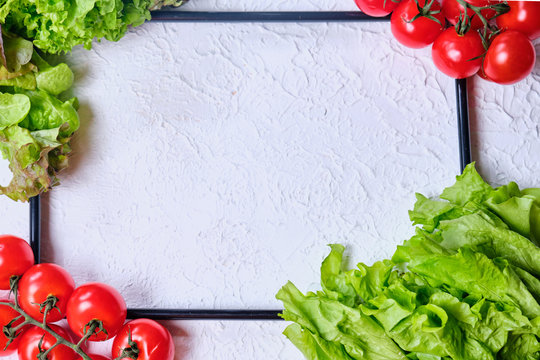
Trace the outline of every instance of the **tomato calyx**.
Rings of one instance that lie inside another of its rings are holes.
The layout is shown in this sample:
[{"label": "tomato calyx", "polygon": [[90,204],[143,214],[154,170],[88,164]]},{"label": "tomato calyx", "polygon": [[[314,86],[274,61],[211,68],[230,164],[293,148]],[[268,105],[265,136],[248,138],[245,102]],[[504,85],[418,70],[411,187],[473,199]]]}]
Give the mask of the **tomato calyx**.
[{"label": "tomato calyx", "polygon": [[13,319],[7,324],[3,327],[2,331],[4,335],[8,340],[3,350],[5,351],[8,347],[17,337],[20,333],[20,330],[27,324],[20,324],[16,326],[12,326],[18,321],[25,316],[21,315]]},{"label": "tomato calyx", "polygon": [[[33,318],[20,307],[18,301],[18,277],[12,277],[10,280],[11,285],[10,294],[14,294],[14,303],[7,301],[0,301],[0,305],[9,307],[20,315],[13,319],[2,328],[2,333],[9,339],[8,346],[16,338],[20,335],[22,328],[27,326],[32,325],[45,331],[45,333],[51,335],[56,341],[53,345],[46,350],[43,349],[43,343],[45,338],[45,334],[41,339],[38,345],[39,352],[37,356],[38,360],[47,360],[47,356],[53,348],[62,345],[69,347],[85,360],[92,360],[81,348],[81,342],[74,344],[67,339],[63,337],[53,330],[44,322],[38,321]],[[22,318],[25,321],[15,326],[13,325]],[[44,317],[46,319],[46,313]]]},{"label": "tomato calyx", "polygon": [[102,321],[97,319],[93,319],[86,324],[83,329],[83,336],[77,345],[81,345],[87,341],[91,336],[96,335],[102,332],[108,336],[108,333],[104,326],[103,322]]},{"label": "tomato calyx", "polygon": [[44,339],[45,339],[45,335],[43,335],[38,343],[38,348],[39,352],[37,356],[38,359],[41,360],[47,360],[47,356],[58,343],[55,344],[48,349],[46,351],[43,347]]},{"label": "tomato calyx", "polygon": [[124,348],[119,356],[113,360],[129,359],[136,360],[137,360],[139,355],[139,351],[137,343],[132,340],[131,331],[130,329],[128,332],[128,347]]},{"label": "tomato calyx", "polygon": [[[488,9],[492,10],[496,13],[491,19],[495,18],[506,13],[510,11],[510,6],[505,2],[497,3],[479,7],[471,4],[464,0],[456,0],[464,9],[464,13],[460,14],[460,20],[462,15],[468,18],[469,23],[471,22],[473,17],[476,16],[481,21],[484,26],[483,35],[481,34],[483,39],[487,37],[489,31],[494,32],[498,32],[498,29],[496,27],[489,24],[489,21],[481,12]],[[470,17],[467,14],[467,10],[470,9],[475,13]]]},{"label": "tomato calyx", "polygon": [[50,311],[54,309],[56,309],[60,312],[62,311],[58,308],[57,304],[59,300],[56,296],[52,295],[49,295],[44,302],[43,302],[39,304],[34,303],[32,304],[39,305],[39,309],[40,311],[43,315],[43,323],[45,326],[46,322],[47,316]]},{"label": "tomato calyx", "polygon": [[460,15],[458,21],[456,22],[455,29],[456,33],[461,36],[465,35],[469,30],[470,32],[472,21],[471,23],[472,17],[468,16],[466,12],[461,14]]},{"label": "tomato calyx", "polygon": [[441,13],[441,9],[437,10],[431,10],[432,5],[434,4],[435,0],[431,0],[428,2],[426,2],[424,6],[421,6],[418,0],[414,0],[416,4],[418,10],[418,14],[414,16],[411,20],[405,22],[411,23],[418,19],[418,18],[425,17],[431,20],[436,22],[442,26],[444,26],[443,25],[440,20],[435,17],[434,15]]},{"label": "tomato calyx", "polygon": [[[12,275],[10,278],[9,282],[10,286],[9,292],[9,296],[11,296],[11,294],[15,294],[16,296],[16,293],[18,289],[18,284],[22,276],[16,275]],[[15,300],[17,304],[17,296],[16,297],[15,295]]]}]

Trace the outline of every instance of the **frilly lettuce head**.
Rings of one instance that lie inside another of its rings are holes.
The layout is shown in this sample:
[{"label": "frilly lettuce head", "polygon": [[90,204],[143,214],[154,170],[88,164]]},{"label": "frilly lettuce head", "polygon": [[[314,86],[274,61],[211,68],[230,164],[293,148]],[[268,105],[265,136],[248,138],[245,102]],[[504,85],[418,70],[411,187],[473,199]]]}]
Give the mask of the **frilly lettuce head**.
[{"label": "frilly lettuce head", "polygon": [[69,52],[75,45],[83,44],[85,48],[89,49],[94,38],[115,41],[119,40],[127,30],[128,26],[137,26],[150,19],[150,9],[154,10],[169,5],[178,6],[182,4],[184,0],[53,0],[0,0],[0,23],[4,24],[7,29],[33,41],[36,47],[48,53],[54,53]]},{"label": "frilly lettuce head", "polygon": [[290,281],[278,291],[277,297],[284,304],[283,319],[294,322],[283,333],[311,360],[540,360],[540,249],[537,245],[540,235],[540,188],[520,189],[514,182],[495,188],[484,181],[471,163],[458,178],[454,185],[445,189],[437,201],[419,194],[410,218],[418,227],[415,235],[398,247],[392,259],[377,262],[370,266],[359,262],[356,268],[348,269],[343,265],[344,246],[336,244],[331,245],[331,251],[321,265],[321,291],[303,294]]},{"label": "frilly lettuce head", "polygon": [[75,107],[76,99],[63,101],[55,96],[72,87],[73,74],[66,64],[51,66],[36,54],[31,42],[9,34],[4,34],[0,43],[0,151],[3,157],[9,161],[13,177],[8,186],[0,186],[0,193],[8,196],[14,200],[23,201],[49,189],[57,183],[56,173],[66,167],[68,162],[67,157],[70,151],[69,139],[79,126],[79,118]]}]

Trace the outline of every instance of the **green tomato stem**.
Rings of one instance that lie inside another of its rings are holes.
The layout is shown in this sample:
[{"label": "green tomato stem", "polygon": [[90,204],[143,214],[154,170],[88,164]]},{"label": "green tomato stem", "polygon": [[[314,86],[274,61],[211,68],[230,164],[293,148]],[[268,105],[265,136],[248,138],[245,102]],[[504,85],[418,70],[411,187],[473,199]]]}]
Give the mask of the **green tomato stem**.
[{"label": "green tomato stem", "polygon": [[[92,360],[81,348],[79,344],[74,344],[68,341],[53,331],[50,327],[43,323],[34,319],[23,310],[19,306],[17,300],[15,303],[5,302],[0,302],[0,305],[4,305],[9,307],[18,312],[26,320],[21,324],[15,328],[19,328],[23,325],[33,325],[38,327],[44,330],[56,339],[56,343],[43,353],[45,356],[55,347],[59,345],[63,345],[68,347],[72,349],[85,360]],[[17,290],[15,285],[13,292],[16,298],[17,294]]]}]

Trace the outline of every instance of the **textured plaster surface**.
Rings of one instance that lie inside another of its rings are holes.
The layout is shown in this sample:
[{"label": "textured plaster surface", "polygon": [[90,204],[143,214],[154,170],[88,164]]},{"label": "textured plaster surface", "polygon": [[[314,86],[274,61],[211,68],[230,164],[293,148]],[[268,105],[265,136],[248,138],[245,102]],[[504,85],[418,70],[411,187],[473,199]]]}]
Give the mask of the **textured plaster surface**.
[{"label": "textured plaster surface", "polygon": [[[396,245],[412,233],[406,212],[413,204],[415,190],[431,196],[452,182],[459,169],[458,161],[454,82],[435,70],[428,50],[406,50],[392,39],[388,24],[175,24],[148,23],[130,32],[120,43],[97,43],[91,53],[78,48],[66,58],[76,73],[75,93],[81,101],[81,130],[75,138],[71,169],[62,174],[62,185],[43,198],[43,260],[56,262],[72,272],[77,283],[104,281],[121,290],[130,306],[190,308],[280,308],[273,294],[289,279],[303,290],[317,290],[318,268],[327,251],[326,243],[339,242],[349,245],[351,263],[362,261],[369,263],[391,255]],[[513,179],[526,186],[539,185],[540,72],[538,66],[533,76],[518,85],[501,87],[478,80],[471,82],[473,149],[483,174],[497,185]],[[284,322],[170,322],[179,354],[176,359],[301,359],[301,355],[280,336]],[[353,0],[237,2],[200,0],[186,6],[193,10],[354,10]],[[0,198],[2,211],[0,231],[27,237],[28,206]]]}]

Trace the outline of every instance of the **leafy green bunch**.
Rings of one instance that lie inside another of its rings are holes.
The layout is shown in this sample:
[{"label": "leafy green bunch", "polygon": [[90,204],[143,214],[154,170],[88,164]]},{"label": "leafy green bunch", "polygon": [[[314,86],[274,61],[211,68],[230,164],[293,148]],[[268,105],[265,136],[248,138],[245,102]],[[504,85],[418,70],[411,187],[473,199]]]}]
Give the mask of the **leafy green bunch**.
[{"label": "leafy green bunch", "polygon": [[357,268],[346,271],[342,269],[343,245],[333,245],[321,268],[322,291],[303,295],[290,281],[276,295],[284,304],[283,318],[295,322],[285,330],[285,334],[309,359],[422,360],[540,360],[540,249],[537,245],[540,235],[540,189],[520,189],[514,182],[494,189],[480,177],[473,165],[469,165],[453,186],[445,189],[440,197],[447,201],[432,200],[418,194],[414,208],[408,215],[417,226],[416,235],[397,248],[391,260],[380,261],[370,266],[360,263]]},{"label": "leafy green bunch", "polygon": [[49,189],[57,183],[56,173],[67,166],[67,156],[71,150],[69,143],[71,136],[79,127],[76,98],[63,101],[57,96],[71,87],[73,80],[73,73],[65,63],[51,66],[39,56],[31,42],[15,35],[3,32],[0,40],[0,151],[3,157],[9,161],[13,177],[8,186],[0,186],[0,194],[4,194],[15,200],[27,201],[31,197]]},{"label": "leafy green bunch", "polygon": [[48,53],[70,52],[75,45],[83,44],[85,48],[90,49],[93,38],[115,41],[119,40],[127,30],[128,26],[137,26],[150,19],[150,11],[169,5],[178,6],[186,1],[183,0],[35,0],[0,0],[0,24],[4,24],[5,28],[28,39],[32,39],[36,47]]}]

